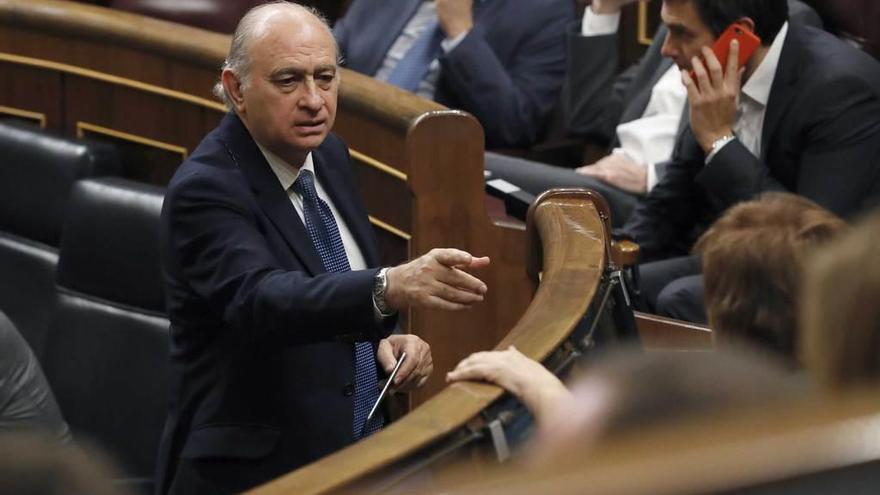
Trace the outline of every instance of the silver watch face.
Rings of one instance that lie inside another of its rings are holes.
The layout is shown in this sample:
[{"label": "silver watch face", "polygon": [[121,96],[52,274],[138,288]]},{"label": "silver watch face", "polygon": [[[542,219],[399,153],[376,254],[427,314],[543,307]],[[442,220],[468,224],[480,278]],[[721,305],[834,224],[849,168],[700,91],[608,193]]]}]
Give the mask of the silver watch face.
[{"label": "silver watch face", "polygon": [[373,289],[373,294],[374,300],[380,311],[384,312],[387,308],[385,300],[385,296],[387,285],[386,269],[381,269],[376,276]]}]

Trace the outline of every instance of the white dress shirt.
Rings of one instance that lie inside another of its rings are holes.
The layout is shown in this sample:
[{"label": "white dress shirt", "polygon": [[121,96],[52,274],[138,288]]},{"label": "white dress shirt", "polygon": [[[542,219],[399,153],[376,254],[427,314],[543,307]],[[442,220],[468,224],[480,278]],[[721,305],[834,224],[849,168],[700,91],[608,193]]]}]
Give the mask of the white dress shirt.
[{"label": "white dress shirt", "polygon": [[[779,63],[783,46],[788,33],[788,22],[786,22],[774,40],[764,59],[742,88],[734,130],[738,140],[756,157],[760,157],[762,152],[762,135],[766,108]],[[717,147],[707,156],[706,163],[710,162],[714,156],[730,142],[730,140]]]},{"label": "white dress shirt", "polygon": [[305,225],[302,197],[291,189],[301,170],[308,170],[312,172],[315,179],[315,185],[318,196],[326,202],[331,210],[336,222],[346,253],[350,267],[352,271],[366,269],[367,267],[363,254],[343,218],[322,186],[319,175],[315,173],[313,160],[311,152],[307,155],[302,167],[298,169],[289,164],[262,146],[257,144],[286,193],[303,223]]},{"label": "white dress shirt", "polygon": [[[680,71],[673,65],[661,77],[652,89],[649,101],[641,118],[619,125],[616,130],[620,146],[611,151],[616,154],[623,154],[631,161],[647,168],[647,191],[652,190],[659,180],[655,164],[667,161],[671,158],[687,99],[687,90],[681,82]],[[596,36],[613,34],[619,29],[620,13],[596,15],[589,6],[584,13],[581,32],[583,36]]]}]

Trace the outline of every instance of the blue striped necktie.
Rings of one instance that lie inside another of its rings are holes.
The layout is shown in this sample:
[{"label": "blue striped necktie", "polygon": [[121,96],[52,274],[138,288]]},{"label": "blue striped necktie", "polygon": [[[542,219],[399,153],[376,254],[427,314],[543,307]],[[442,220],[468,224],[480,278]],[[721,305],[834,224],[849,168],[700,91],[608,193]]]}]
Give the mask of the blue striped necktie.
[{"label": "blue striped necktie", "polygon": [[444,34],[436,20],[427,26],[425,30],[394,68],[388,77],[387,82],[411,92],[416,92],[421,81],[425,78],[432,63],[439,55]]},{"label": "blue striped necktie", "polygon": [[[303,201],[303,211],[307,230],[327,272],[344,272],[351,270],[337,224],[327,203],[319,197],[315,188],[313,174],[308,170],[301,170],[292,187],[293,191],[299,194]],[[355,383],[353,424],[354,438],[359,439],[363,425],[372,406],[379,396],[377,369],[372,345],[368,342],[355,342]],[[371,418],[371,423],[363,429],[363,435],[367,436],[381,428],[384,420],[380,413]]]}]

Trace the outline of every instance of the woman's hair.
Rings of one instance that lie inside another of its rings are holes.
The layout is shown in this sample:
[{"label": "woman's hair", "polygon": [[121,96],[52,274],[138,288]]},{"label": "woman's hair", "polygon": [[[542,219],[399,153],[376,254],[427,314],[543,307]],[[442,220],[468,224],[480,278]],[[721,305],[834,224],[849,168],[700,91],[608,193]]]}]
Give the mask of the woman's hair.
[{"label": "woman's hair", "polygon": [[768,193],[755,200],[742,203],[728,210],[697,242],[694,250],[702,254],[705,297],[709,321],[718,341],[743,340],[794,358],[797,344],[797,319],[804,266],[808,255],[818,246],[838,236],[847,226],[843,220],[806,198],[788,193]]},{"label": "woman's hair", "polygon": [[852,385],[880,379],[880,243],[880,212],[875,212],[844,236],[815,255],[806,271],[801,318],[803,338],[802,353],[806,363],[826,385],[834,387]]}]

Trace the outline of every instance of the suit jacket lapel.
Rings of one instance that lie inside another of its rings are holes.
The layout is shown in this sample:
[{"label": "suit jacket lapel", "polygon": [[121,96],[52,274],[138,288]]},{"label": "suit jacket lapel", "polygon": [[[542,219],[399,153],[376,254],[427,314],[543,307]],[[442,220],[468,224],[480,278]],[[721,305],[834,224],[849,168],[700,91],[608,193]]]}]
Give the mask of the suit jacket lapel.
[{"label": "suit jacket lapel", "polygon": [[236,114],[230,113],[225,117],[221,126],[224,130],[228,150],[250,184],[260,207],[278,230],[294,253],[310,274],[315,275],[326,271],[306,229],[286,193],[244,125]]},{"label": "suit jacket lapel", "polygon": [[365,217],[364,212],[356,197],[351,196],[358,193],[344,186],[349,182],[342,174],[343,164],[334,164],[328,157],[326,152],[320,148],[312,153],[316,175],[319,179],[322,186],[329,196],[342,218],[354,237],[361,251],[368,266],[375,266],[378,262],[378,255],[369,221]]},{"label": "suit jacket lapel", "polygon": [[792,88],[796,85],[800,77],[801,40],[800,42],[801,28],[795,24],[790,23],[788,33],[786,37],[766,107],[761,140],[761,158],[766,162],[769,146],[782,123],[783,118],[789,109],[796,93]]},{"label": "suit jacket lapel", "polygon": [[385,12],[394,14],[385,16],[390,21],[381,25],[382,30],[371,34],[376,37],[375,38],[372,62],[366,65],[367,73],[371,75],[375,74],[381,67],[386,55],[405,27],[415,14],[421,4],[421,0],[383,0]]}]

